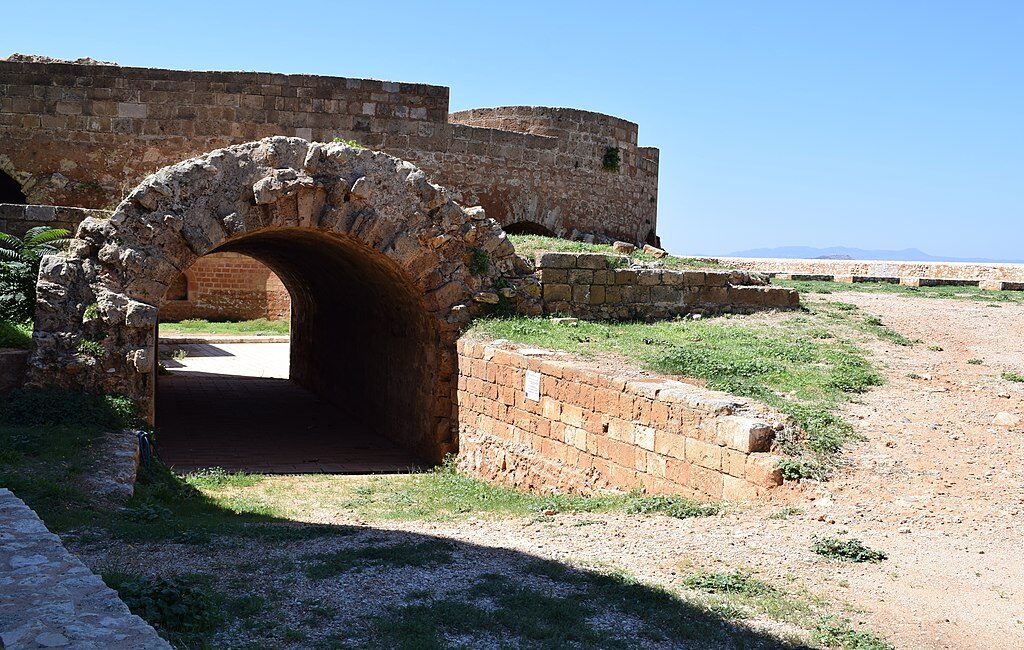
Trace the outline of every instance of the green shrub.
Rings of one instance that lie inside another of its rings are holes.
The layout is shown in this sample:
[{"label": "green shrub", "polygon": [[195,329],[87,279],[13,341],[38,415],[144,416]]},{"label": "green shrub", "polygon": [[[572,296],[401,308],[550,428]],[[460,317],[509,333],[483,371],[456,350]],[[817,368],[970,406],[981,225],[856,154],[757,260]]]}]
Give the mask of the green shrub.
[{"label": "green shrub", "polygon": [[334,143],[340,143],[356,149],[365,149],[367,148],[357,141],[353,139],[344,139],[340,137],[336,137],[332,139]]},{"label": "green shrub", "polygon": [[824,537],[820,538],[815,536],[812,543],[812,551],[822,556],[854,562],[868,562],[877,563],[888,558],[887,554],[881,551],[869,548],[860,541],[854,538]]},{"label": "green shrub", "polygon": [[0,311],[5,318],[19,322],[30,321],[34,315],[36,299],[36,285],[40,264],[43,256],[57,253],[66,245],[70,235],[69,231],[40,226],[31,229],[21,238],[5,233],[0,233]]},{"label": "green shrub", "polygon": [[31,325],[4,320],[0,320],[0,348],[11,348],[26,349],[30,347],[32,330]]},{"label": "green shrub", "polygon": [[201,644],[203,638],[218,627],[223,619],[217,599],[193,580],[181,577],[169,577],[130,576],[123,574],[107,573],[102,578],[115,590],[132,612],[142,618],[177,644],[187,646]]},{"label": "green shrub", "polygon": [[602,159],[602,168],[607,171],[614,172],[618,172],[621,167],[621,154],[618,147],[609,146],[606,149]]},{"label": "green shrub", "polygon": [[1024,374],[1019,373],[1011,371],[1006,371],[1001,374],[1002,379],[1013,382],[1017,382],[1024,383]]},{"label": "green shrub", "polygon": [[855,630],[850,619],[831,616],[823,616],[818,622],[815,637],[824,647],[846,650],[891,650],[895,647],[881,639],[880,639],[868,630]]},{"label": "green shrub", "polygon": [[480,248],[470,248],[470,258],[468,267],[470,274],[477,276],[486,274],[490,268],[489,256],[487,252]]}]

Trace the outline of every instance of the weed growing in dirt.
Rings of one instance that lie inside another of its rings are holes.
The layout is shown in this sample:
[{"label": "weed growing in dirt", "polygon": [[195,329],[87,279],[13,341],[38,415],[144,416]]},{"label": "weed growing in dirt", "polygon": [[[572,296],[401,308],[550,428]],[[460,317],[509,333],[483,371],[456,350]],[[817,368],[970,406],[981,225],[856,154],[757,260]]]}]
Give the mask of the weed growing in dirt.
[{"label": "weed growing in dirt", "polygon": [[820,555],[831,558],[854,562],[865,562],[878,563],[888,558],[887,554],[881,551],[869,548],[860,541],[854,538],[826,537],[816,537],[812,541],[812,551]]},{"label": "weed growing in dirt", "polygon": [[980,365],[984,364],[982,359],[973,358],[968,360],[967,359],[967,363],[971,365]]},{"label": "weed growing in dirt", "polygon": [[684,585],[688,588],[707,593],[718,593],[739,594],[751,596],[764,594],[774,590],[770,585],[754,578],[750,574],[739,571],[728,571],[730,572],[700,573],[687,577],[684,581]]},{"label": "weed growing in dirt", "polygon": [[815,634],[816,639],[823,645],[829,648],[836,648],[842,650],[893,650],[894,646],[879,638],[868,630],[859,630],[854,628],[852,623],[849,619],[832,616],[824,616],[819,620]]},{"label": "weed growing in dirt", "polygon": [[223,621],[219,598],[210,591],[207,581],[195,576],[169,577],[132,576],[120,573],[106,573],[102,576],[107,585],[114,589],[133,613],[143,618],[174,645],[189,647],[202,645]]},{"label": "weed growing in dirt", "polygon": [[1012,371],[1004,371],[1001,376],[1004,380],[1013,382],[1024,383],[1024,374]]},{"label": "weed growing in dirt", "polygon": [[786,520],[792,517],[801,515],[804,513],[803,509],[796,507],[786,507],[768,516],[768,519],[773,520]]},{"label": "weed growing in dirt", "polygon": [[703,502],[678,496],[661,496],[643,497],[635,496],[626,503],[625,511],[630,514],[651,514],[655,513],[682,519],[687,518],[713,516],[721,512],[722,508],[720,504]]},{"label": "weed growing in dirt", "polygon": [[927,349],[930,351],[936,352],[940,352],[944,351],[944,347],[937,345],[929,345]]}]

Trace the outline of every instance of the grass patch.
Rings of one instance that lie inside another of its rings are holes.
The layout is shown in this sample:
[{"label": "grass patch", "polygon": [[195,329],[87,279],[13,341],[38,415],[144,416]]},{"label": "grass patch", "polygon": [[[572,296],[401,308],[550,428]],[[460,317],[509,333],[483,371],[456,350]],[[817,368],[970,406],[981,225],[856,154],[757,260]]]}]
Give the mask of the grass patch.
[{"label": "grass patch", "polygon": [[115,590],[132,612],[147,621],[166,639],[178,647],[207,647],[212,635],[224,621],[223,607],[225,598],[209,590],[210,580],[200,576],[162,577],[136,576],[120,573],[104,573],[102,577],[107,584]]},{"label": "grass patch", "polygon": [[730,572],[700,573],[687,577],[684,581],[684,585],[688,588],[707,593],[722,593],[752,596],[762,595],[775,590],[765,583],[754,578],[748,573],[737,571]]},{"label": "grass patch", "polygon": [[[600,353],[617,353],[661,373],[703,379],[708,387],[761,401],[790,416],[803,433],[780,436],[784,451],[798,458],[801,465],[799,476],[826,477],[843,445],[856,438],[852,426],[835,415],[840,405],[852,397],[882,383],[882,378],[851,339],[861,332],[889,340],[896,335],[879,323],[866,319],[855,306],[842,303],[814,303],[806,311],[775,324],[750,324],[739,318],[665,321],[656,324],[579,322],[576,327],[565,329],[544,318],[524,318],[477,320],[469,335],[508,339],[532,345],[568,351],[588,356]],[[821,337],[822,328],[833,334],[833,338]]]},{"label": "grass patch", "polygon": [[798,507],[785,507],[768,516],[768,519],[773,520],[787,520],[792,517],[804,514],[804,510]]},{"label": "grass patch", "polygon": [[[583,253],[600,253],[612,255],[621,255],[616,253],[611,245],[597,244],[591,244],[564,239],[537,235],[509,235],[509,239],[515,247],[517,254],[524,256],[532,261],[537,252],[544,251]],[[725,268],[716,262],[694,258],[670,256],[658,259],[639,248],[628,256],[635,262],[648,263],[658,262],[666,268],[675,269],[720,269]]]},{"label": "grass patch", "polygon": [[772,279],[772,285],[796,289],[802,293],[821,293],[826,294],[848,292],[878,294],[894,294],[915,297],[967,300],[991,303],[1013,303],[1024,304],[1024,292],[1014,291],[989,291],[974,287],[941,286],[935,287],[911,287],[898,284],[884,283],[838,283],[827,281],[789,281]]},{"label": "grass patch", "polygon": [[1024,374],[1019,373],[1014,371],[1005,371],[1001,374],[1001,378],[1007,381],[1015,382],[1020,383],[1024,383]]},{"label": "grass patch", "polygon": [[290,329],[290,323],[288,319],[276,320],[260,319],[232,322],[213,322],[202,319],[190,319],[177,322],[167,322],[159,324],[159,336],[169,336],[187,334],[202,335],[200,334],[225,335],[288,336]]},{"label": "grass patch", "polygon": [[331,511],[346,510],[365,520],[423,520],[444,521],[472,515],[545,518],[561,513],[627,512],[637,514],[661,514],[680,518],[710,516],[719,513],[722,506],[680,497],[649,497],[639,493],[597,495],[588,497],[564,494],[541,495],[521,492],[459,473],[450,458],[445,464],[426,472],[406,475],[366,477],[304,476],[266,476],[254,487],[244,489],[228,485],[203,488],[204,495],[223,506],[244,495],[256,502],[263,503],[280,516],[299,517],[313,510]]},{"label": "grass patch", "polygon": [[373,545],[342,549],[334,552],[310,555],[305,556],[307,563],[305,570],[307,576],[314,579],[322,579],[336,576],[357,568],[384,567],[423,567],[444,565],[451,561],[454,548],[450,542],[438,540],[419,542],[404,542],[388,545]]},{"label": "grass patch", "polygon": [[860,563],[864,562],[877,563],[887,559],[887,554],[881,551],[869,548],[859,540],[854,538],[836,537],[814,537],[812,544],[812,551],[825,557]]},{"label": "grass patch", "polygon": [[31,325],[27,323],[21,323],[5,320],[0,320],[0,348],[28,349],[31,343],[32,331]]}]

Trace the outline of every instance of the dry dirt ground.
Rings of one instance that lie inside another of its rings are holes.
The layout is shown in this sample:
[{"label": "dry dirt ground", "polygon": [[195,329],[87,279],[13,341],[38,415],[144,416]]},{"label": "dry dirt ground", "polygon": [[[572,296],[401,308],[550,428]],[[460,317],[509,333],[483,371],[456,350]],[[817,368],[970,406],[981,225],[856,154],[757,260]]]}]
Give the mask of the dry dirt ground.
[{"label": "dry dirt ground", "polygon": [[[845,413],[867,440],[847,449],[847,465],[828,483],[788,484],[768,502],[729,508],[720,516],[684,520],[619,514],[556,515],[544,518],[471,518],[442,522],[397,522],[369,524],[379,535],[415,534],[449,539],[481,551],[473,562],[496,563],[509,552],[586,566],[622,568],[648,583],[676,587],[694,570],[748,569],[764,581],[799,588],[832,601],[898,648],[1024,648],[1024,385],[999,378],[1003,370],[1024,371],[1024,305],[1006,304],[996,307],[977,302],[849,293],[828,297],[854,303],[906,337],[922,341],[907,348],[877,340],[868,344],[874,361],[882,366],[888,383],[859,397]],[[845,530],[890,557],[880,564],[849,564],[823,558],[810,552],[813,535],[835,535]],[[367,526],[328,498],[312,498],[299,518],[309,522]],[[123,564],[115,550],[85,546],[78,549],[92,565]],[[179,551],[150,549],[145,564],[181,562]],[[365,596],[387,598],[394,584],[374,586]],[[768,517],[788,506],[801,511],[783,520]],[[805,301],[825,299],[811,295]]]}]

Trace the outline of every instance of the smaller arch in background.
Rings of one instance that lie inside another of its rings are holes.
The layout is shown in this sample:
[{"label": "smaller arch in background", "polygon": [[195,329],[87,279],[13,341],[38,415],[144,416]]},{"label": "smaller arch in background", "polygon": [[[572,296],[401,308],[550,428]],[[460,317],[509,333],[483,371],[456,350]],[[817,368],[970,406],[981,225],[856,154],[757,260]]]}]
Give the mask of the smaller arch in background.
[{"label": "smaller arch in background", "polygon": [[20,183],[4,171],[0,171],[0,203],[15,204],[26,204],[27,200]]},{"label": "smaller arch in background", "polygon": [[549,237],[557,237],[556,233],[544,226],[530,221],[521,221],[512,224],[506,225],[502,227],[506,234],[517,235],[539,235]]}]

